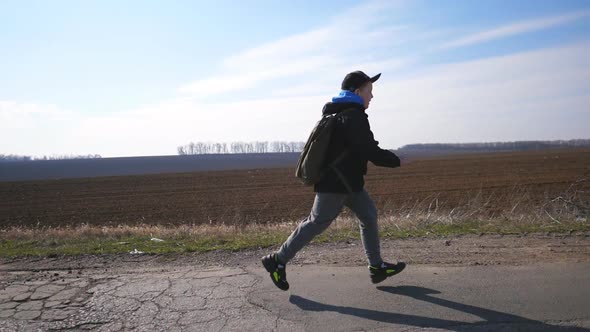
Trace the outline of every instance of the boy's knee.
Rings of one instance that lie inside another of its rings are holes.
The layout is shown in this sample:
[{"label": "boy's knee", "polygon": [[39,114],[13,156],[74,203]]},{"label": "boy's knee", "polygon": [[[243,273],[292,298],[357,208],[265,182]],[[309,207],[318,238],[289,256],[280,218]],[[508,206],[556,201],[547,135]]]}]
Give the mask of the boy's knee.
[{"label": "boy's knee", "polygon": [[360,217],[359,219],[361,222],[361,226],[366,227],[364,226],[372,227],[378,224],[378,216],[377,211],[373,211],[375,212],[370,212],[365,215],[362,219]]},{"label": "boy's knee", "polygon": [[310,222],[311,223],[317,227],[321,228],[323,229],[328,227],[332,222],[335,218],[328,219],[326,218],[314,218],[316,219],[311,219]]},{"label": "boy's knee", "polygon": [[378,219],[378,211],[375,207],[371,207],[373,208],[368,209],[366,218],[370,221],[376,223]]},{"label": "boy's knee", "polygon": [[326,224],[329,225],[334,220],[338,217],[339,213],[334,215],[321,214],[311,213],[309,217],[308,218],[310,222],[318,225],[322,225]]}]

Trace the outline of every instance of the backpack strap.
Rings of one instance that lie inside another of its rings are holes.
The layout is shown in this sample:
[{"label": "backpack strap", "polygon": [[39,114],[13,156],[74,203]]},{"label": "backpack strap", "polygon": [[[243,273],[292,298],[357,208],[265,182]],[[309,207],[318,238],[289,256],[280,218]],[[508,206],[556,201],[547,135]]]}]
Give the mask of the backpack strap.
[{"label": "backpack strap", "polygon": [[[349,149],[345,149],[342,153],[331,162],[328,166],[329,169],[332,169],[341,181],[344,186],[348,192],[348,193],[352,193],[353,192],[351,187],[343,174],[336,166],[339,163],[348,155],[350,151]],[[355,108],[349,108],[337,114],[336,116],[338,116],[345,113],[356,110]]]},{"label": "backpack strap", "polygon": [[346,179],[340,170],[335,167],[336,166],[332,165],[329,167],[334,171],[341,181],[342,183],[345,187],[349,194],[350,194],[353,192],[351,187]]}]

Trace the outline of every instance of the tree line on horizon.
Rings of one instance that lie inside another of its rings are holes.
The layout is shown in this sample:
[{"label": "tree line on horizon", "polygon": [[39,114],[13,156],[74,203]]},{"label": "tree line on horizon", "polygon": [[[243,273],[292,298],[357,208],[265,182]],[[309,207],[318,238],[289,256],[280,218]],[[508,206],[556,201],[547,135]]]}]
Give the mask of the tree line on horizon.
[{"label": "tree line on horizon", "polygon": [[237,154],[260,153],[286,153],[301,152],[305,146],[305,142],[267,141],[254,141],[250,142],[238,142],[222,143],[200,142],[191,142],[185,145],[179,146],[177,148],[178,155],[190,155],[213,154]]},{"label": "tree line on horizon", "polygon": [[57,160],[80,159],[95,159],[102,158],[100,154],[78,155],[58,155],[46,156],[46,155],[39,157],[23,155],[7,154],[9,155],[0,154],[0,161],[26,161],[49,160]]},{"label": "tree line on horizon", "polygon": [[[531,141],[492,142],[472,143],[422,143],[405,145],[398,149],[392,151],[407,152],[448,152],[453,151],[476,152],[511,151],[523,151],[538,150],[550,148],[559,148],[590,147],[590,139],[574,139],[572,140]],[[272,153],[288,153],[301,152],[305,146],[305,142],[267,141],[254,141],[250,142],[215,143],[207,142],[192,142],[177,148],[178,155],[224,154]]]},{"label": "tree line on horizon", "polygon": [[536,141],[491,142],[483,143],[439,143],[413,144],[402,146],[398,151],[408,152],[409,151],[435,151],[439,152],[450,151],[473,151],[477,152],[494,151],[522,151],[539,150],[553,148],[571,148],[590,147],[590,139],[575,139],[571,140]]},{"label": "tree line on horizon", "polygon": [[[590,139],[574,139],[572,140],[531,141],[495,142],[473,143],[435,143],[413,144],[405,145],[398,149],[399,152],[448,152],[452,151],[473,152],[516,151],[523,151],[538,150],[554,148],[573,148],[590,147]],[[228,143],[192,142],[182,146],[178,146],[177,151],[178,155],[224,154],[270,153],[297,153],[302,151],[306,142],[268,141],[254,141],[252,142],[234,142]],[[81,159],[93,159],[102,158],[100,154],[77,155],[56,155],[48,156],[46,155],[38,157],[33,156],[9,154],[0,154],[0,162],[19,161],[56,160]]]}]

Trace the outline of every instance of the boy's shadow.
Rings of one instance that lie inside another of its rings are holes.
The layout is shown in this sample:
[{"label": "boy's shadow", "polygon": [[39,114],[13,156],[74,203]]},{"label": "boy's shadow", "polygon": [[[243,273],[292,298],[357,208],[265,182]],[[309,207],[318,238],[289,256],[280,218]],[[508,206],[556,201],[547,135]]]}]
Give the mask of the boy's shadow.
[{"label": "boy's shadow", "polygon": [[511,314],[460,303],[431,296],[433,294],[440,294],[439,291],[421,287],[411,286],[401,286],[397,287],[381,286],[376,289],[394,294],[411,297],[416,299],[481,317],[484,321],[475,323],[396,313],[342,306],[324,304],[295,295],[290,295],[290,302],[302,309],[308,311],[331,311],[381,322],[428,328],[440,328],[455,331],[470,331],[476,328],[484,328],[490,324],[509,324],[520,330],[583,331],[590,332],[587,328],[557,326]]}]

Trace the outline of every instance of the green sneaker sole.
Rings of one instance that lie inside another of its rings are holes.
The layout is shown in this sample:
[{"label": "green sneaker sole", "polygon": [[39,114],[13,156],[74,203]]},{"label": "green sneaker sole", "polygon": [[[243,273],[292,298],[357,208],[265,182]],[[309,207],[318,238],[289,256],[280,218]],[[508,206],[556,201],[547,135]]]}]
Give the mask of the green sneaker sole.
[{"label": "green sneaker sole", "polygon": [[274,285],[278,288],[284,291],[288,290],[289,289],[289,285],[287,281],[281,282],[278,278],[278,274],[276,273],[275,264],[276,264],[270,256],[266,256],[261,259],[262,264],[268,273],[269,272],[271,280],[272,280]]},{"label": "green sneaker sole", "polygon": [[401,262],[397,264],[398,269],[393,270],[389,270],[383,273],[382,270],[376,273],[375,274],[372,270],[370,275],[372,283],[375,284],[379,283],[383,281],[387,278],[396,275],[400,273],[405,269],[406,265],[405,263]]}]

